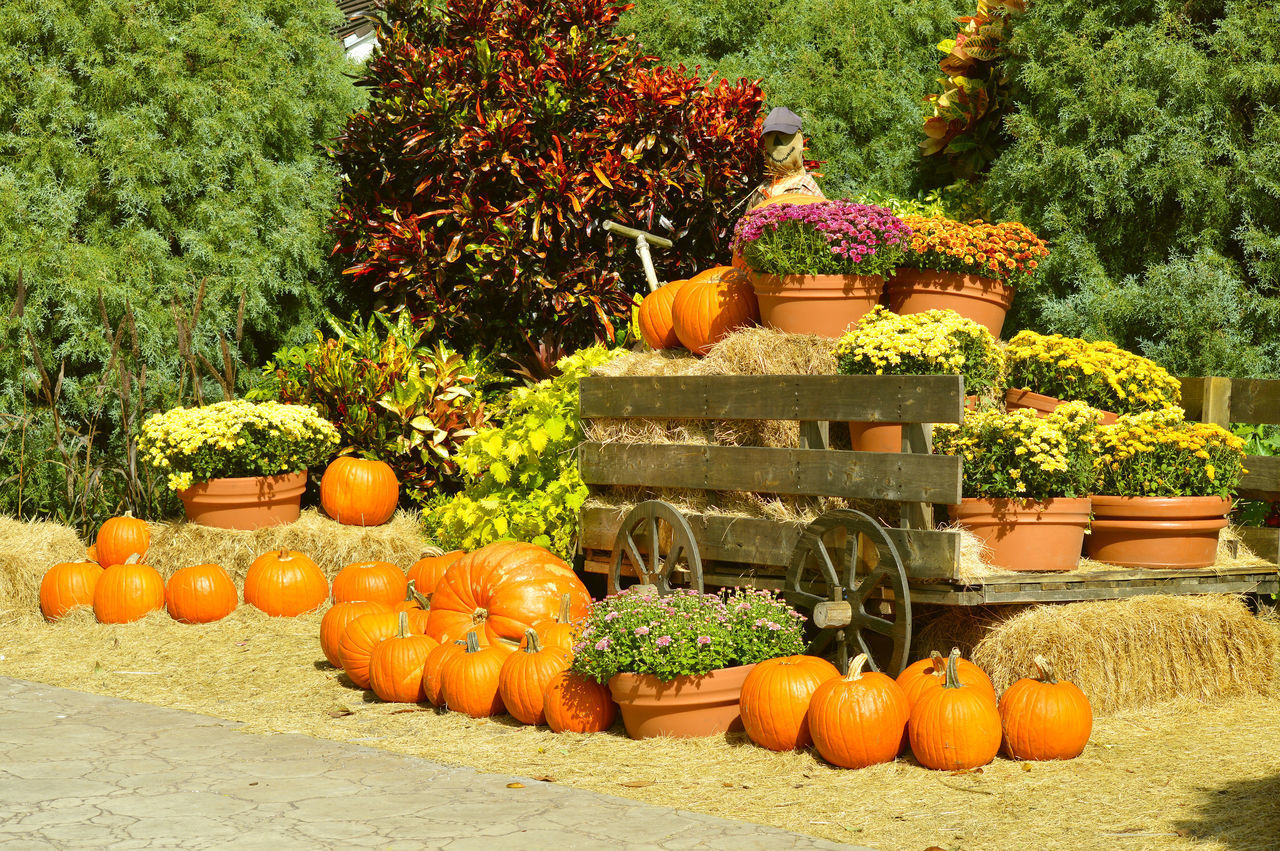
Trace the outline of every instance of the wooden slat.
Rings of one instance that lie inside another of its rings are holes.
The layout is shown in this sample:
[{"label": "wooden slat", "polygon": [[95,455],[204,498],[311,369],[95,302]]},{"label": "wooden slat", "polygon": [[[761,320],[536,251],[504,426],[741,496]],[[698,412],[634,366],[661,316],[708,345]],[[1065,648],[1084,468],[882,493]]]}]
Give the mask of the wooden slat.
[{"label": "wooden slat", "polygon": [[1153,594],[1275,593],[1280,586],[1280,575],[1254,567],[1251,573],[1226,574],[1219,576],[1173,576],[1158,578],[1119,580],[1100,580],[1095,578],[1073,583],[1006,582],[997,584],[960,585],[944,583],[922,585],[913,583],[911,587],[911,602],[966,606],[1017,603],[1071,602],[1075,601],[1117,599]]},{"label": "wooden slat", "polygon": [[1227,568],[1173,569],[1125,569],[1078,571],[1055,573],[1034,574],[1023,572],[1005,572],[989,574],[969,583],[988,586],[1026,584],[1083,584],[1105,582],[1123,583],[1177,579],[1192,579],[1199,580],[1240,575],[1252,575],[1278,571],[1275,567],[1253,565]]},{"label": "wooden slat", "polygon": [[1258,456],[1252,455],[1245,458],[1244,465],[1249,472],[1243,476],[1237,490],[1239,494],[1253,494],[1265,496],[1280,493],[1280,456]]},{"label": "wooden slat", "polygon": [[1204,379],[1203,394],[1199,419],[1204,422],[1216,424],[1230,430],[1232,419],[1232,380],[1228,378],[1211,377]]},{"label": "wooden slat", "polygon": [[1280,563],[1280,529],[1276,528],[1256,527],[1239,527],[1237,531],[1246,547],[1258,557],[1273,564]]},{"label": "wooden slat", "polygon": [[589,377],[579,380],[581,418],[622,418],[924,422],[961,422],[963,415],[963,380],[957,376],[661,376]]},{"label": "wooden slat", "polygon": [[1237,379],[1232,381],[1232,393],[1230,414],[1232,422],[1248,424],[1280,424],[1280,380],[1253,380]]},{"label": "wooden slat", "polygon": [[607,444],[588,442],[579,447],[579,461],[582,478],[589,485],[630,486],[722,491],[741,491],[913,502],[960,503],[961,493],[961,462],[958,457],[848,451],[687,445]]},{"label": "wooden slat", "polygon": [[830,445],[830,422],[800,421],[799,426],[799,447],[803,449],[828,449]]},{"label": "wooden slat", "polygon": [[1181,406],[1185,412],[1187,420],[1202,421],[1203,396],[1206,379],[1201,377],[1183,377],[1179,379],[1181,386]]}]

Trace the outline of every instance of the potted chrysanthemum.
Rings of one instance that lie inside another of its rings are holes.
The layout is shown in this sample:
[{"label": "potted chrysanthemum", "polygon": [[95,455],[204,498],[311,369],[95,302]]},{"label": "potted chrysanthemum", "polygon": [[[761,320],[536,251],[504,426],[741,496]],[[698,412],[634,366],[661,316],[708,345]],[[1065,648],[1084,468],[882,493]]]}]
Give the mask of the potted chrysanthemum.
[{"label": "potted chrysanthemum", "polygon": [[886,276],[895,270],[911,232],[898,217],[886,208],[843,201],[825,201],[811,204],[777,204],[758,207],[745,214],[736,227],[734,249],[750,268],[763,324],[788,332],[837,337],[880,301]]}]

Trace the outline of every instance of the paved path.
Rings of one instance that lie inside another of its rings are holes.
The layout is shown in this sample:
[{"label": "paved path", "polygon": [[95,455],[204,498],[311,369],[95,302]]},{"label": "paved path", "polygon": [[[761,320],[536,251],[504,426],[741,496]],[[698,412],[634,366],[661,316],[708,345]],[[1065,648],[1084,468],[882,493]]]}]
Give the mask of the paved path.
[{"label": "paved path", "polygon": [[0,677],[0,846],[7,848],[191,848],[282,849],[329,847],[488,849],[649,848],[797,849],[846,847],[775,829],[670,809],[527,779],[481,773],[364,747],[290,734],[267,736],[238,732],[238,724],[201,715]]}]

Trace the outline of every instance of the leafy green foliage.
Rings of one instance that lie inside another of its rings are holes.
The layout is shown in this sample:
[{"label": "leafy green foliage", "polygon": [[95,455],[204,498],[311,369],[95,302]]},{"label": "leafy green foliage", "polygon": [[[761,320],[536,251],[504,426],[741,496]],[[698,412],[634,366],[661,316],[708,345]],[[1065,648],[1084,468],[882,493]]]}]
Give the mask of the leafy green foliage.
[{"label": "leafy green foliage", "polygon": [[443,547],[472,550],[497,540],[512,538],[537,544],[572,559],[578,524],[577,513],[589,494],[579,475],[574,450],[584,438],[578,417],[578,380],[622,351],[592,346],[558,362],[559,376],[510,393],[501,427],[482,430],[463,445],[458,457],[464,480],[464,491],[455,497],[438,499],[425,518],[429,531]]}]

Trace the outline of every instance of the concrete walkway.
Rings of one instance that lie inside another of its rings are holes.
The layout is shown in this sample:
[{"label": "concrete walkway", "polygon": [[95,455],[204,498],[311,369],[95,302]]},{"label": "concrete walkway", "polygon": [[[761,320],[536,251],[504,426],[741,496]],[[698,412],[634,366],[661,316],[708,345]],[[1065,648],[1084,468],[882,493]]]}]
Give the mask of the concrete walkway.
[{"label": "concrete walkway", "polygon": [[7,848],[151,848],[155,847],[265,849],[336,847],[486,849],[650,848],[797,849],[846,847],[775,829],[660,807],[522,778],[486,774],[368,748],[292,734],[268,736],[240,733],[236,723],[195,714],[0,677],[0,846]]}]

